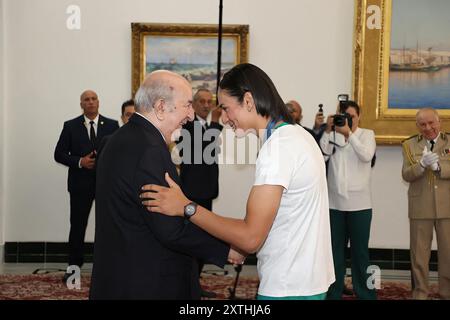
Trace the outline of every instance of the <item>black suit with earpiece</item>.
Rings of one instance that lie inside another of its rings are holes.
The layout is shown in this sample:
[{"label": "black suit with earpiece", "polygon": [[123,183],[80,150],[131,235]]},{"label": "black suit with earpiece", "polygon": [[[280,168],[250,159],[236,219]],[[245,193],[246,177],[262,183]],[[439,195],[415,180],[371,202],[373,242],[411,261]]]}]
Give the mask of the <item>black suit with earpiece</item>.
[{"label": "black suit with earpiece", "polygon": [[99,115],[96,137],[91,140],[85,125],[85,117],[82,115],[74,119],[65,122],[64,126],[55,149],[54,157],[57,162],[69,167],[68,178],[68,190],[70,194],[70,223],[69,246],[69,265],[78,265],[80,268],[83,264],[83,251],[85,234],[89,215],[95,196],[95,186],[96,174],[95,169],[79,168],[80,159],[85,156],[96,150],[102,138],[106,135],[112,134],[115,130],[119,128],[117,121]]}]

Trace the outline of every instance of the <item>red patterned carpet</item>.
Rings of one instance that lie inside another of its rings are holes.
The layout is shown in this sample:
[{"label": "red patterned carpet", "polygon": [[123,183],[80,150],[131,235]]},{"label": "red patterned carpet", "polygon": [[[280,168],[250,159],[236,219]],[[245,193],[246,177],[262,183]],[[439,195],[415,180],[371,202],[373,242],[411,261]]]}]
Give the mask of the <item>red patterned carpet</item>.
[{"label": "red patterned carpet", "polygon": [[[17,299],[24,300],[87,300],[90,282],[90,276],[82,274],[80,290],[70,290],[65,287],[61,280],[62,274],[58,273],[52,274],[28,275],[0,275],[0,300],[13,300]],[[215,292],[218,299],[227,299],[229,296],[229,289],[233,287],[235,277],[229,276],[204,275],[201,280],[204,289]],[[382,282],[382,289],[377,291],[379,300],[403,300],[410,299],[410,287],[409,283],[401,282]],[[236,297],[247,299],[254,299],[256,294],[258,283],[258,279],[253,277],[240,277],[237,288]],[[438,298],[436,285],[432,285],[430,298]],[[354,299],[354,297],[347,297],[347,299]]]}]

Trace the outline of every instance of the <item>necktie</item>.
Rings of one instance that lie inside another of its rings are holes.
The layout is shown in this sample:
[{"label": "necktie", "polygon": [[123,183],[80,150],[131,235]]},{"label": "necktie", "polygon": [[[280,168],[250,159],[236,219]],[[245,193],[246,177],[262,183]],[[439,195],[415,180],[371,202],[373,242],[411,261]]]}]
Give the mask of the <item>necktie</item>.
[{"label": "necktie", "polygon": [[433,140],[430,141],[431,146],[430,151],[433,151],[434,145],[435,145],[435,141]]},{"label": "necktie", "polygon": [[95,146],[96,137],[94,127],[94,123],[95,123],[94,121],[90,121],[90,140],[93,146]]}]

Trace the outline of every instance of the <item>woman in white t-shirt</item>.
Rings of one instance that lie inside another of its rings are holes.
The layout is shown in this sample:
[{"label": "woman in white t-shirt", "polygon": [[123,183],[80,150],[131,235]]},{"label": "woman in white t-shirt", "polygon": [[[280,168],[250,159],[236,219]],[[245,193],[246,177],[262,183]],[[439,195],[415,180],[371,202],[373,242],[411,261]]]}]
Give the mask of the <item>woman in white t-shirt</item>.
[{"label": "woman in white t-shirt", "polygon": [[328,116],[326,129],[320,140],[320,145],[328,163],[328,182],[331,229],[336,282],[331,286],[328,292],[328,299],[341,299],[343,292],[346,266],[345,253],[348,241],[350,241],[352,278],[353,289],[358,299],[376,299],[376,292],[374,287],[368,279],[373,273],[369,267],[369,255],[368,246],[372,214],[371,191],[371,163],[375,153],[376,144],[374,132],[371,130],[359,128],[360,110],[358,104],[353,101],[344,101],[339,104],[339,112],[351,118],[351,128],[347,118],[342,126],[334,125],[333,116]]},{"label": "woman in white t-shirt", "polygon": [[[178,186],[166,175],[169,188],[152,185],[145,186],[141,197],[154,199],[142,201],[149,211],[175,216],[184,216],[192,222],[212,235],[228,243],[233,247],[246,254],[257,252],[258,263],[257,267],[260,280],[257,299],[324,299],[329,285],[335,281],[333,266],[325,167],[321,152],[313,137],[300,126],[294,124],[284,103],[271,80],[264,71],[251,64],[239,64],[225,74],[219,86],[218,98],[222,113],[222,121],[232,127],[237,136],[244,136],[250,132],[256,134],[263,144],[259,152],[256,164],[255,181],[248,198],[246,218],[240,219],[223,217],[196,205],[186,198]],[[229,261],[237,262],[238,257],[232,256]]]}]

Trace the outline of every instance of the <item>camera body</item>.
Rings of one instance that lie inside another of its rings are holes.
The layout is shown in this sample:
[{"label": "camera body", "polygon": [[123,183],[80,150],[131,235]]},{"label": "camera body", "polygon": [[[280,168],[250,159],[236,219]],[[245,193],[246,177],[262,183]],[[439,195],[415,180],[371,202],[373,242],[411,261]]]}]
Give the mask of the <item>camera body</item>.
[{"label": "camera body", "polygon": [[347,103],[349,100],[349,95],[347,94],[340,94],[338,95],[339,107],[339,114],[334,115],[333,122],[334,126],[341,127],[345,126],[345,120],[347,119],[348,126],[352,129],[352,119],[351,115],[344,111],[346,108]]},{"label": "camera body", "polygon": [[351,115],[345,112],[343,113],[334,115],[333,120],[333,124],[338,127],[344,127],[345,125],[345,120],[347,119],[348,126],[351,128],[352,128],[352,119]]}]

